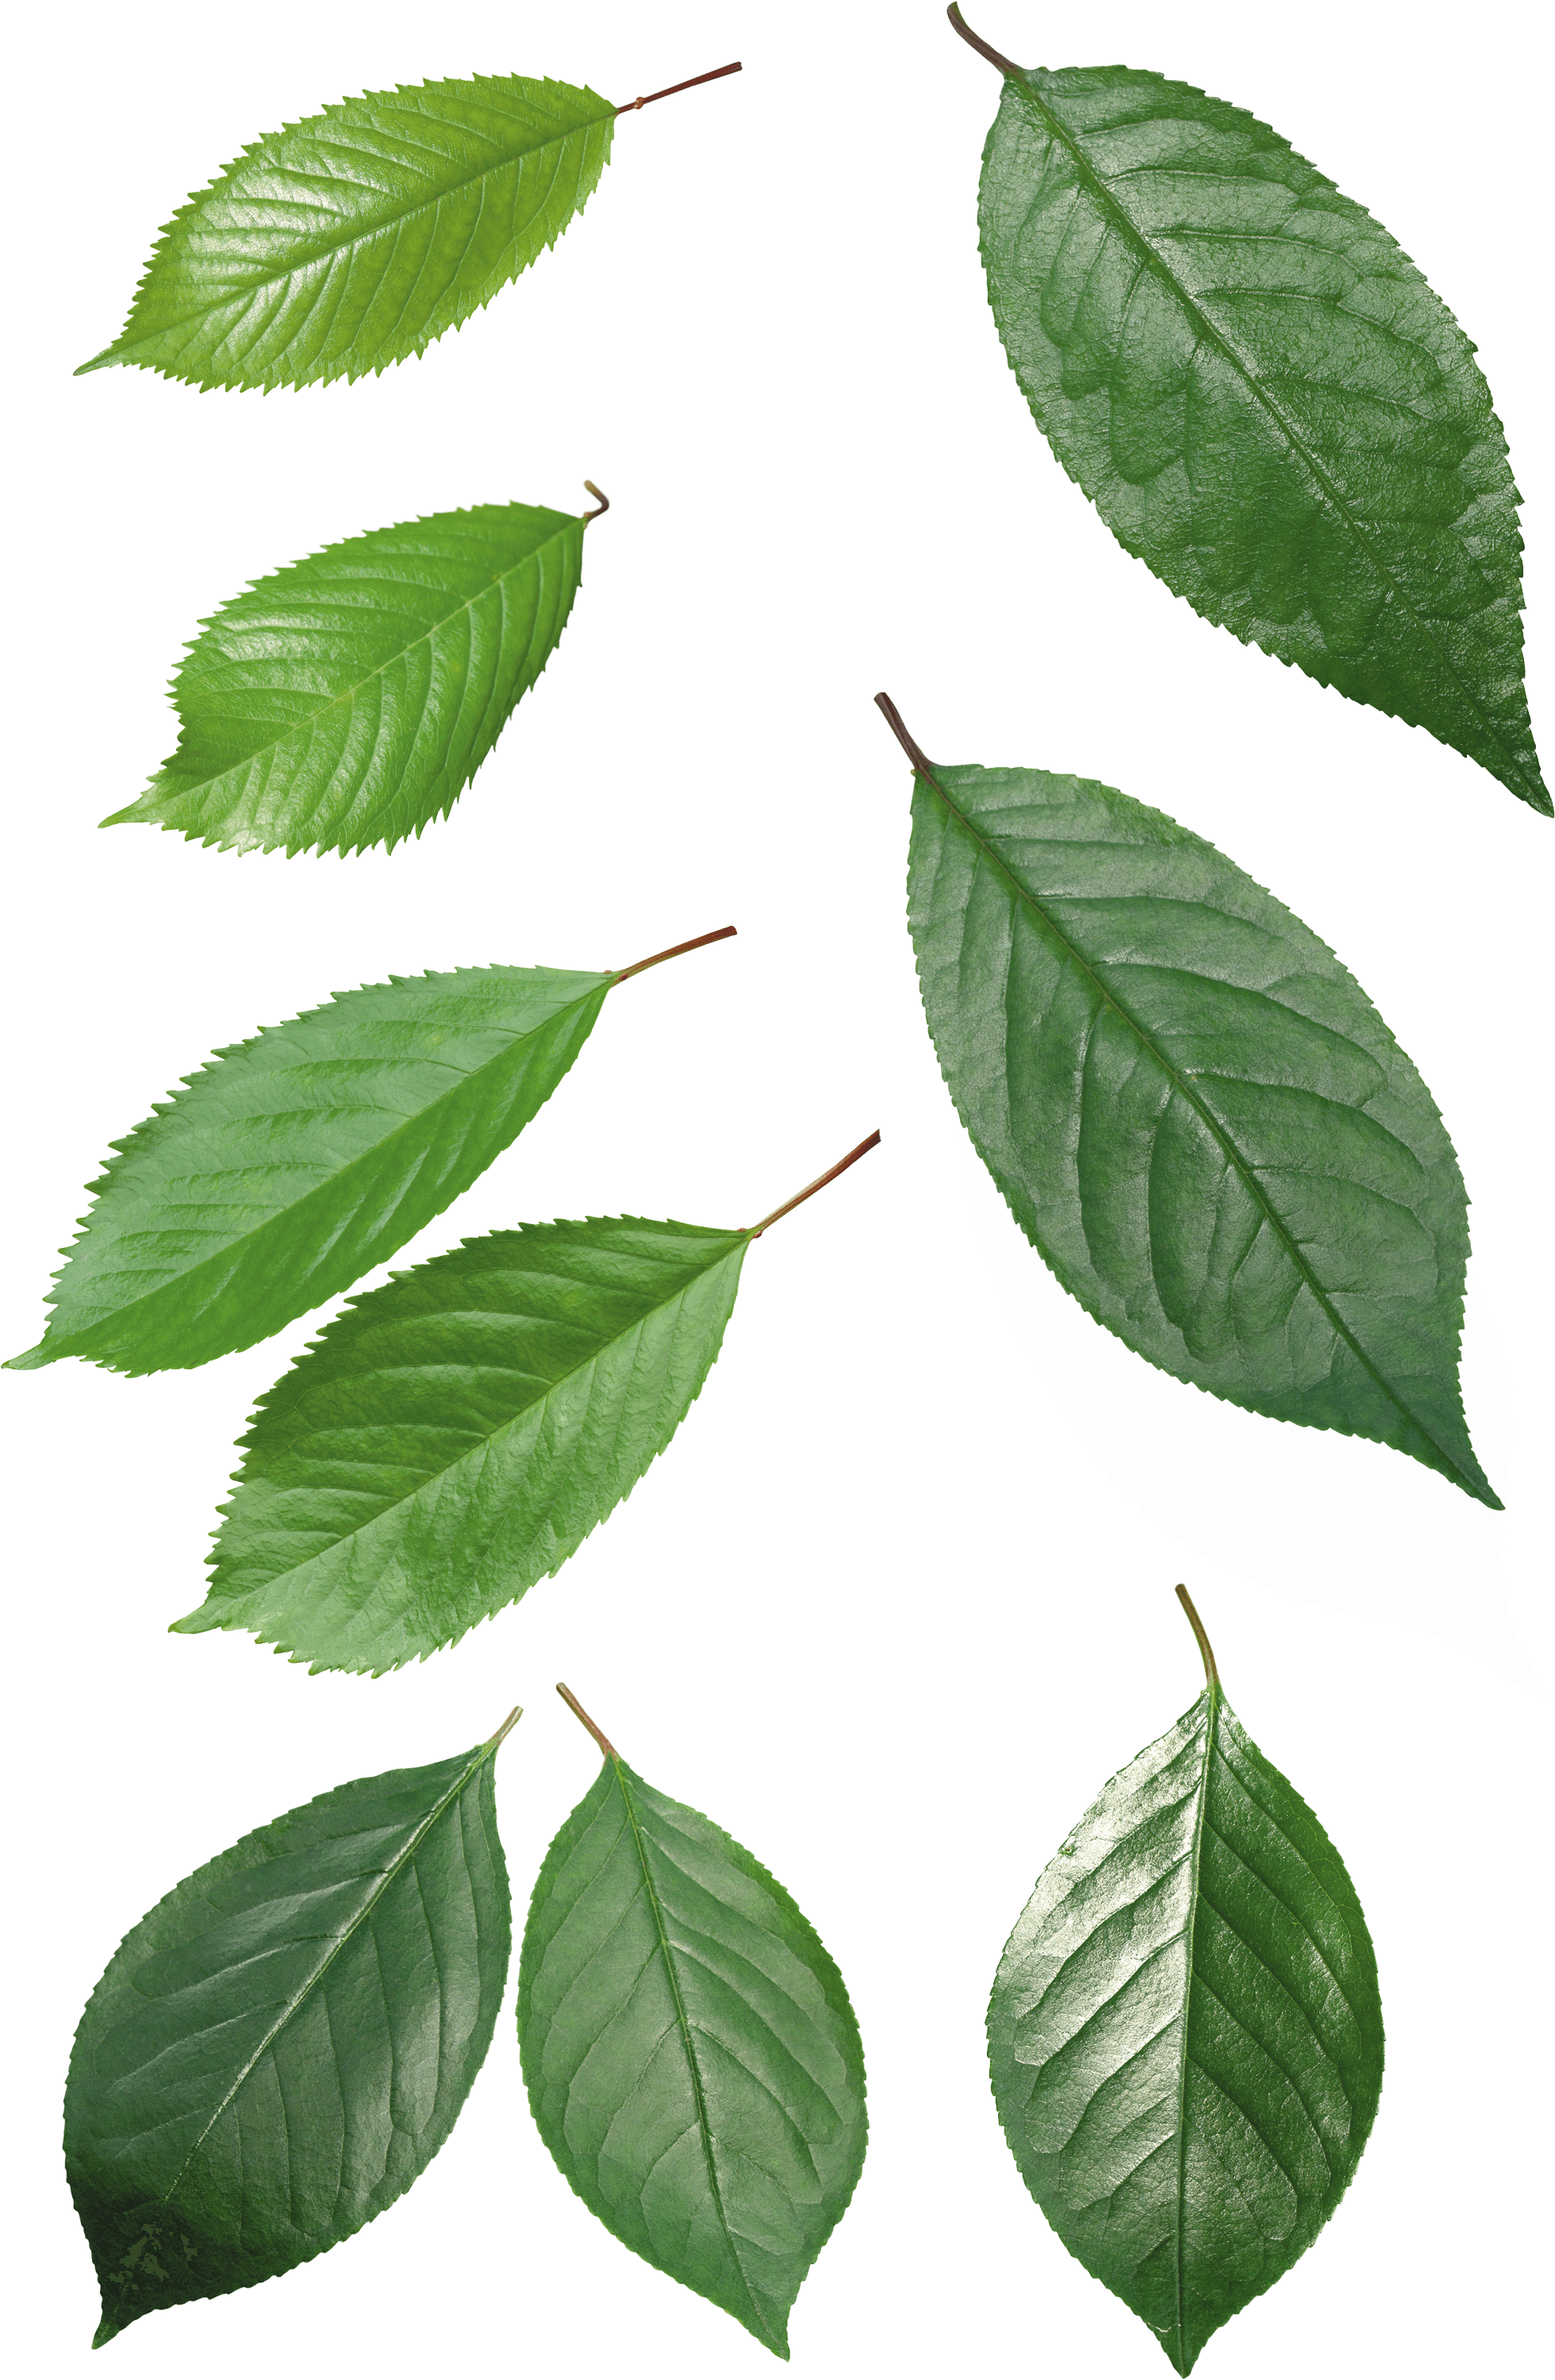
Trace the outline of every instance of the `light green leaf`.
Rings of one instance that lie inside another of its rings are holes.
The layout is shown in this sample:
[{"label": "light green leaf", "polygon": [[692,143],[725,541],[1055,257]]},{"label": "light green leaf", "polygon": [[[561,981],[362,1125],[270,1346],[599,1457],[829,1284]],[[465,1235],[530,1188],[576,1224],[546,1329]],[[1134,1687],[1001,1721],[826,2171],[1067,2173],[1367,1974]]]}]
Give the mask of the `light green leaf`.
[{"label": "light green leaf", "polygon": [[130,1374],[194,1366],[267,1337],[391,1256],[479,1176],[535,1115],[576,1059],[612,986],[658,962],[657,957],[613,974],[509,967],[467,968],[361,987],[221,1052],[121,1143],[94,1187],[97,1198],[50,1296],[55,1311],[40,1344],[9,1363],[21,1369],[76,1354]]},{"label": "light green leaf", "polygon": [[304,2262],[349,2237],[409,2189],[448,2137],[490,2044],[506,1977],[511,1924],[507,1876],[496,1825],[492,1766],[516,1710],[492,1740],[455,1760],[353,1781],[249,1834],[184,1880],[127,1936],[92,1995],[75,2039],[66,2101],[66,2159],[71,2191],[96,2264],[103,2301],[99,2347],[147,2313],[249,2286]]},{"label": "light green leaf", "polygon": [[1410,1454],[1493,1509],[1500,1509],[1470,1445],[1457,1378],[1468,1239],[1465,1194],[1452,1145],[1427,1089],[1360,988],[1319,939],[1210,844],[1112,787],[1039,771],[930,764],[881,698],[915,766],[908,913],[929,1030],[959,1115],[1021,1227],[1072,1296],[1149,1362],[1215,1394],[1276,1418],[1369,1438]]},{"label": "light green leaf", "polygon": [[1055,455],[1124,545],[1204,616],[1353,698],[1425,728],[1549,815],[1523,685],[1521,536],[1504,437],[1470,342],[1415,267],[1378,223],[1254,115],[1181,83],[1124,67],[1023,70],[966,34],[1006,77],[983,160],[978,217],[990,301],[1011,366]]},{"label": "light green leaf", "polygon": [[1251,1741],[1228,1706],[1192,1606],[1179,1588],[1204,1645],[1209,1683],[1196,1706],[1111,1781],[1045,1870],[1004,1950],[988,2012],[990,2078],[1001,2121],[1027,2186],[1070,2252],[1150,2326],[1178,2373],[1187,2374],[1210,2335],[1293,2266],[1333,2212],[1355,2173],[1376,2115],[1383,2071],[1383,2030],[1374,1951],[1355,1891],[1338,1853],[1306,1803]]},{"label": "light green leaf", "polygon": [[540,2134],[574,2191],[613,2235],[648,2262],[725,2310],[775,2354],[787,2360],[787,2316],[808,2272],[849,2203],[863,2164],[867,2131],[862,2046],[841,1973],[788,1894],[747,1851],[711,1821],[647,1785],[585,1718],[606,1756],[599,1778],[552,1843],[532,1897],[519,1957],[518,2032],[524,2074]]},{"label": "light green leaf", "polygon": [[[1416,1461],[1371,1440],[1263,1419],[1154,1369],[1075,1305],[1023,1237],[964,1132],[961,1159],[978,1237],[1005,1308],[1072,1429],[1126,1495],[1197,1554],[1308,1603],[1427,1629],[1544,1696],[1513,1633],[1500,1572],[1501,1518]],[[1512,1442],[1512,1398],[1490,1318],[1469,1277],[1461,1372],[1469,1425],[1491,1485],[1504,1496]]]},{"label": "light green leaf", "polygon": [[223,849],[352,852],[395,844],[447,814],[557,646],[582,573],[583,517],[508,503],[437,515],[351,538],[271,575],[222,607],[189,648],[172,686],[181,725],[178,747],[138,800],[103,822],[159,824]]}]

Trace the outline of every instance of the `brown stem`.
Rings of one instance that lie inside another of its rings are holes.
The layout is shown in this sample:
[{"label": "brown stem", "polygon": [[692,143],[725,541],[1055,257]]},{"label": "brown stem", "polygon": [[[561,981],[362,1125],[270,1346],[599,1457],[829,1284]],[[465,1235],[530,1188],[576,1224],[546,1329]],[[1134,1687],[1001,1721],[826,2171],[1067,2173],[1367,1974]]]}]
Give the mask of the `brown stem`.
[{"label": "brown stem", "polygon": [[877,694],[875,700],[917,773],[930,783],[934,782],[932,768],[927,758],[907,731],[899,712],[889,696],[883,692]]},{"label": "brown stem", "polygon": [[1185,1585],[1178,1583],[1175,1592],[1193,1629],[1204,1663],[1208,1683],[1213,1688],[1220,1689],[1221,1682],[1213,1652],[1202,1622]]},{"label": "brown stem", "polygon": [[1020,78],[1024,70],[1005,57],[970,30],[963,18],[959,8],[953,0],[946,12],[952,26],[971,47],[1008,78]]},{"label": "brown stem", "polygon": [[737,929],[730,925],[672,946],[617,972],[613,980],[618,983],[677,956],[736,935]]},{"label": "brown stem", "polygon": [[494,1752],[513,1728],[522,1714],[522,1706],[515,1706],[484,1748]]},{"label": "brown stem", "polygon": [[605,1756],[612,1761],[618,1761],[620,1756],[613,1746],[589,1717],[566,1685],[558,1682],[556,1691],[599,1745]]},{"label": "brown stem", "polygon": [[639,110],[646,105],[662,98],[728,76],[742,70],[742,62],[736,61],[714,70],[698,76],[623,104],[614,110],[615,115]]},{"label": "brown stem", "polygon": [[601,516],[610,509],[610,500],[591,480],[586,480],[583,483],[587,492],[598,499],[597,508],[587,511],[581,517],[585,524]]},{"label": "brown stem", "polygon": [[747,1232],[746,1236],[753,1241],[762,1235],[765,1231],[841,1175],[881,1141],[881,1136],[878,1128],[837,1163]]}]

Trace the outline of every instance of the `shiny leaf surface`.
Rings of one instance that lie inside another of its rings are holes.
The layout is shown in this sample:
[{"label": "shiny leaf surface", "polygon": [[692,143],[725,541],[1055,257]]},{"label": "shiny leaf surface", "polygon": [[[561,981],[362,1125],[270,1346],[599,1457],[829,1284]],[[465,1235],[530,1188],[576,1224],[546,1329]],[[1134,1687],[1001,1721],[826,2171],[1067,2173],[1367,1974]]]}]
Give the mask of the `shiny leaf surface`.
[{"label": "shiny leaf surface", "polygon": [[[1544,1697],[1513,1634],[1500,1570],[1501,1518],[1422,1464],[1372,1440],[1266,1420],[1154,1369],[1075,1305],[1023,1237],[964,1132],[961,1151],[973,1218],[1003,1305],[1073,1431],[1125,1494],[1196,1553],[1306,1602],[1433,1631]],[[1490,1483],[1504,1498],[1512,1447],[1512,1394],[1490,1319],[1469,1277],[1461,1357],[1464,1408]]]},{"label": "shiny leaf surface", "polygon": [[347,539],[261,580],[221,608],[189,648],[172,686],[180,722],[179,746],[140,798],[103,823],[147,822],[224,849],[358,852],[378,844],[391,846],[447,814],[494,744],[515,706],[539,677],[564,631],[581,575],[584,519],[512,503],[438,515]]},{"label": "shiny leaf surface", "polygon": [[317,1668],[383,1671],[451,1643],[558,1568],[633,1487],[669,1441],[701,1389],[721,1346],[748,1243],[746,1233],[624,1217],[533,1226],[470,1240],[351,1303],[260,1405],[214,1550],[207,1601],[177,1624],[184,1633],[243,1629]]},{"label": "shiny leaf surface", "polygon": [[198,1365],[265,1338],[384,1260],[468,1187],[541,1109],[589,1037],[613,976],[494,965],[365,985],[219,1053],[121,1143],[96,1184],[94,1204],[50,1295],[54,1310],[43,1341],[10,1363],[24,1369],[75,1354],[131,1374]]},{"label": "shiny leaf surface", "polygon": [[1207,842],[1112,787],[1039,771],[933,764],[917,756],[908,914],[929,1029],[959,1115],[1021,1227],[1070,1293],[1131,1347],[1165,1370],[1257,1413],[1368,1438],[1403,1451],[1498,1510],[1465,1427],[1457,1374],[1468,1240],[1465,1195],[1452,1148],[1427,1089],[1358,985],[1318,938]]},{"label": "shiny leaf surface", "polygon": [[508,1884],[495,1818],[492,1766],[505,1730],[457,1759],[353,1781],[249,1834],[184,1880],[126,1937],[91,1997],[74,2042],[65,2112],[69,2185],[96,2264],[103,2301],[97,2346],[152,2311],[253,2285],[340,2243],[408,2190],[447,2138],[490,2044],[505,1982],[511,1927]]},{"label": "shiny leaf surface", "polygon": [[589,89],[512,75],[456,79],[364,93],[258,140],[176,212],[154,249],[120,336],[81,370],[131,363],[204,388],[272,388],[355,378],[416,354],[469,317],[551,247],[592,194],[610,154],[615,108]]},{"label": "shiny leaf surface", "polygon": [[992,1990],[988,2021],[990,2076],[1001,2121],[1027,2186],[1070,2252],[1149,2325],[1179,2374],[1189,2373],[1208,2338],[1304,2254],[1353,2179],[1377,2111],[1383,2070],[1383,2028],[1373,1948],[1355,1892],[1338,1853],[1303,1799],[1248,1738],[1213,1677],[1195,1706],[1112,1779],[1047,1866],[1006,1947]]},{"label": "shiny leaf surface", "polygon": [[1374,219],[1254,115],[1180,82],[1124,67],[1023,70],[997,58],[1006,77],[983,160],[978,217],[990,301],[1010,364],[1053,451],[1123,544],[1204,616],[1353,698],[1417,725],[1476,761],[1537,811],[1549,814],[1524,695],[1518,501],[1500,426],[1470,342],[1416,268]]},{"label": "shiny leaf surface", "polygon": [[724,2309],[775,2354],[787,2359],[787,2316],[808,2271],[848,2204],[862,2166],[867,2131],[861,2041],[840,1973],[788,1894],[747,1851],[704,1816],[655,1791],[609,1748],[601,1775],[551,1845],[531,1900],[520,1953],[518,2033],[525,2078],[541,2135],[572,2189],[614,2236],[648,2262]]}]

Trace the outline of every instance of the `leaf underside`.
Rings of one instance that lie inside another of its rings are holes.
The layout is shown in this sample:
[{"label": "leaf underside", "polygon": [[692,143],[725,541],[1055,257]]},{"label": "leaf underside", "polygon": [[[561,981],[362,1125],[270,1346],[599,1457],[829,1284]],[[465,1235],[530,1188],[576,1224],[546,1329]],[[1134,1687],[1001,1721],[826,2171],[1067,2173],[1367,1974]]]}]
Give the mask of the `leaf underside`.
[{"label": "leaf underside", "polygon": [[[1500,1570],[1501,1517],[1416,1462],[1372,1440],[1267,1420],[1156,1371],[1066,1295],[1015,1224],[964,1132],[961,1155],[974,1220],[1002,1302],[1069,1426],[1126,1496],[1209,1562],[1320,1607],[1428,1629],[1544,1697],[1513,1634]],[[1469,1277],[1461,1370],[1470,1427],[1491,1485],[1504,1496],[1512,1442],[1512,1398],[1490,1318]]]},{"label": "leaf underside", "polygon": [[43,1342],[9,1363],[24,1369],[76,1354],[130,1374],[197,1366],[267,1337],[391,1256],[479,1176],[540,1110],[589,1038],[613,976],[493,965],[362,986],[220,1053],[121,1143],[94,1187],[95,1202],[50,1294],[54,1311]]},{"label": "leaf underside", "polygon": [[477,310],[550,248],[593,191],[610,154],[614,109],[594,92],[553,80],[502,76],[449,79],[359,94],[255,142],[176,213],[153,250],[120,337],[80,370],[131,363],[204,388],[275,388],[358,377],[416,354]]},{"label": "leaf underside", "polygon": [[103,821],[155,823],[222,849],[356,852],[397,843],[447,814],[559,643],[580,579],[584,523],[577,516],[512,503],[432,516],[346,540],[264,578],[221,608],[188,649],[172,686],[181,725],[178,748],[136,801]]},{"label": "leaf underside", "polygon": [[1002,2124],[1027,2186],[1071,2252],[1150,2326],[1179,2373],[1187,2374],[1211,2333],[1292,2267],[1332,2213],[1355,2172],[1377,2111],[1383,2070],[1383,2029],[1374,1953],[1358,1900],[1339,1855],[1307,1805],[1248,1738],[1221,1694],[1209,1689],[1182,1719],[1112,1779],[1043,1874],[1002,1955],[988,2013],[990,2078]]},{"label": "leaf underside", "polygon": [[744,1848],[703,1816],[657,1792],[617,1758],[612,1759],[555,1838],[535,1887],[519,1956],[518,2031],[524,2074],[540,2134],[572,2188],[612,2233],[642,2258],[728,2312],[767,2348],[787,2360],[787,2316],[807,2273],[849,2202],[862,2166],[867,2131],[861,2041],[842,1978],[814,1931],[783,1888]]},{"label": "leaf underside", "polygon": [[176,1625],[182,1633],[245,1629],[314,1668],[381,1672],[452,1643],[560,1567],[663,1451],[700,1390],[721,1346],[748,1241],[745,1233],[627,1217],[530,1226],[468,1241],[351,1303],[260,1404],[214,1549],[206,1603]]},{"label": "leaf underside", "polygon": [[93,1993],[75,2039],[65,2109],[69,2185],[96,2264],[103,2301],[97,2346],[152,2311],[253,2285],[334,2247],[407,2190],[447,2138],[489,2046],[504,1991],[510,1945],[509,1894],[492,1790],[493,1742],[453,1761],[350,1782],[246,1837],[182,1882],[126,1938]]},{"label": "leaf underside", "polygon": [[1317,936],[1208,843],[1112,787],[1039,771],[934,765],[932,779],[915,774],[908,911],[929,1032],[960,1117],[1021,1227],[1072,1296],[1149,1362],[1215,1394],[1272,1417],[1368,1438],[1410,1454],[1491,1508],[1500,1509],[1470,1445],[1456,1374],[1468,1243],[1465,1194],[1451,1143],[1427,1089],[1360,988]]},{"label": "leaf underside", "polygon": [[984,155],[978,213],[990,301],[1010,364],[1053,451],[1123,544],[1204,616],[1347,696],[1419,726],[1477,762],[1538,812],[1549,814],[1524,696],[1518,503],[1500,428],[1471,345],[1423,277],[1380,225],[1250,114],[1152,73],[1106,67],[1007,78]]}]

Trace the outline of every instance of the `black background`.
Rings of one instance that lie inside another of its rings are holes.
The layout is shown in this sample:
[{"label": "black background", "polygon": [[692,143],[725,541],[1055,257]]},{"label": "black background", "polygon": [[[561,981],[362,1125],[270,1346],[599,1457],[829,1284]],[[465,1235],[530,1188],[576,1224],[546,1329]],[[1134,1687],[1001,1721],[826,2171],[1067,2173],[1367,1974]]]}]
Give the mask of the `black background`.
[{"label": "black background", "polygon": [[[11,1348],[41,1331],[41,1291],[105,1149],[208,1052],[362,979],[493,959],[609,967],[726,920],[742,937],[626,987],[532,1131],[399,1264],[493,1225],[609,1208],[746,1224],[881,1123],[884,1148],[754,1247],[723,1359],[672,1450],[560,1576],[437,1660],[382,1682],[309,1677],[238,1635],[179,1640],[240,1425],[320,1319],[206,1370],[133,1383],[71,1363],[11,1382],[15,1702],[43,1723],[53,1787],[24,1836],[48,1881],[48,1949],[20,1937],[52,2362],[87,2350],[96,2289],[52,2158],[70,2026],[120,1934],[198,1860],[326,1784],[465,1748],[525,1702],[499,1775],[516,1907],[596,1756],[549,1686],[565,1675],[648,1779],[711,1814],[787,1881],[847,1974],[870,2059],[872,2150],[856,2202],[796,2302],[792,2350],[811,2374],[1081,2349],[1107,2374],[1159,2371],[1144,2331],[1056,2247],[994,2128],[980,2037],[988,1978],[1031,1881],[1105,1779],[1191,1702],[1201,1675],[1171,1583],[1192,1579],[1243,1721],[1319,1810],[1367,1901],[1389,2010],[1389,2083],[1361,2177],[1317,2250],[1211,2348],[1213,2369],[1494,2368],[1529,2306],[1535,2223],[1523,2146],[1548,2064],[1533,1976],[1546,1716],[1520,1688],[1433,1636],[1308,1608],[1200,1562],[1114,1490],[1060,1419],[985,1276],[902,927],[908,772],[869,698],[886,685],[933,756],[1068,766],[1122,785],[1213,838],[1342,952],[1435,1088],[1474,1194],[1474,1267],[1518,1390],[1507,1579],[1524,1650],[1551,1676],[1534,1479],[1549,1278],[1537,1207],[1549,1066],[1538,1013],[1549,829],[1466,760],[1213,632],[1116,548],[1039,441],[992,333],[974,240],[974,185],[996,78],[917,0],[905,9],[464,9],[437,27],[329,8],[231,43],[177,12],[103,31],[69,61],[71,153],[69,243],[35,249],[49,336],[26,362],[35,414],[43,738],[13,802],[21,962],[13,978]],[[487,496],[583,506],[581,473],[611,489],[565,643],[451,820],[392,856],[235,859],[149,830],[94,833],[173,746],[164,682],[194,623],[250,575],[358,528]],[[207,396],[134,370],[68,377],[117,328],[157,223],[245,140],[363,86],[475,70],[556,74],[628,98],[739,53],[747,74],[625,120],[602,188],[555,252],[428,357],[352,388]],[[1296,43],[1270,8],[1176,23],[985,3],[978,29],[1021,58],[1130,57],[1255,108],[1388,223],[1479,343],[1526,500],[1534,717],[1546,682],[1552,540],[1536,394],[1530,167],[1504,58],[1371,41],[1364,12]],[[111,2352],[124,2372],[355,2346],[366,2357],[549,2342],[565,2354],[674,2354],[685,2373],[759,2373],[763,2351],[720,2313],[630,2259],[569,2196],[532,2132],[508,2012],[464,2119],[411,2200],[284,2283],[138,2325]]]}]

